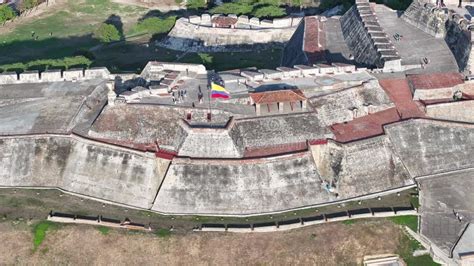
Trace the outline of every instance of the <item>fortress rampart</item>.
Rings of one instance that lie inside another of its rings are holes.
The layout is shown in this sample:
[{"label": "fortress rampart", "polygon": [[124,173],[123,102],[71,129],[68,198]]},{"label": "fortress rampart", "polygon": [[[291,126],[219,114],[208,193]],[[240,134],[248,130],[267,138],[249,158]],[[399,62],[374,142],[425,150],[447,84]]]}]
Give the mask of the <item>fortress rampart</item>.
[{"label": "fortress rampart", "polygon": [[240,50],[248,50],[251,45],[283,44],[289,41],[301,20],[301,18],[289,18],[270,20],[261,20],[244,16],[239,17],[230,15],[228,17],[235,18],[236,24],[231,27],[218,27],[212,24],[212,18],[220,15],[211,16],[205,13],[204,15],[178,19],[174,27],[163,42],[159,45],[175,50],[199,52],[200,51],[217,51]]},{"label": "fortress rampart", "polygon": [[66,135],[29,135],[25,136],[0,137],[0,186],[9,187],[13,186],[30,187],[49,187],[58,188],[78,194],[141,208],[150,208],[153,203],[157,191],[166,170],[167,164],[153,154],[135,151],[88,140],[76,136]]},{"label": "fortress rampart", "polygon": [[47,70],[42,72],[36,71],[28,71],[21,73],[12,72],[8,72],[0,73],[0,84],[34,83],[46,82],[69,81],[76,81],[83,80],[100,78],[105,79],[109,79],[110,73],[108,69],[104,67],[100,67],[98,68],[83,69],[57,70]]},{"label": "fortress rampart", "polygon": [[471,58],[472,42],[472,32],[474,29],[473,25],[459,14],[455,13],[455,11],[444,8],[439,8],[432,4],[428,3],[421,3],[415,0],[404,13],[402,19],[412,25],[437,38],[444,38],[455,58],[459,67],[460,71],[464,71],[468,75],[473,74],[471,69],[474,65]]},{"label": "fortress rampart", "polygon": [[[114,146],[72,135],[35,135],[0,137],[0,187],[59,188],[67,192],[108,202],[170,214],[247,215],[278,212],[358,198],[383,192],[412,187],[414,177],[472,167],[469,157],[472,150],[471,139],[474,131],[472,127],[463,124],[417,119],[386,126],[387,135],[341,144],[331,140],[310,142],[310,150],[286,155],[244,159],[217,159],[175,158],[171,160],[159,158],[152,153],[141,152]],[[416,154],[423,150],[427,154]],[[427,136],[422,138],[413,136]]]},{"label": "fortress rampart", "polygon": [[369,0],[357,0],[355,5],[341,18],[342,31],[345,39],[351,49],[354,53],[354,59],[359,62],[368,66],[376,66],[387,71],[401,71],[401,59],[397,51],[381,27],[375,14],[370,5]]}]

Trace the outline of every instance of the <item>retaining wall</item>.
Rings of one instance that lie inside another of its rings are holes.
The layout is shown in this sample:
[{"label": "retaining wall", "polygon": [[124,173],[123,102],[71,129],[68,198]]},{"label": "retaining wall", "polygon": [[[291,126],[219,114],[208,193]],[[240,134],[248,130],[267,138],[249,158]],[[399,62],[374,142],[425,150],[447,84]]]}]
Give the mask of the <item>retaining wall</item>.
[{"label": "retaining wall", "polygon": [[108,69],[104,67],[98,67],[100,68],[83,69],[57,70],[47,70],[42,72],[36,71],[26,71],[22,73],[8,72],[0,73],[0,84],[34,83],[48,82],[69,81],[75,81],[100,78],[106,79],[110,79],[110,73]]},{"label": "retaining wall", "polygon": [[129,150],[86,140],[75,136],[47,135],[32,135],[28,136],[4,137],[0,138],[0,186],[11,187],[38,187],[59,188],[73,193],[141,208],[150,208],[154,201],[159,186],[167,168],[167,163],[151,154]]},{"label": "retaining wall", "polygon": [[187,18],[182,18],[177,20],[175,25],[164,41],[158,43],[158,45],[175,50],[196,52],[207,51],[225,51],[252,50],[252,45],[284,44],[288,42],[297,28],[297,24],[288,27],[280,28],[271,27],[255,28],[215,28],[208,26],[201,26],[191,23]]}]

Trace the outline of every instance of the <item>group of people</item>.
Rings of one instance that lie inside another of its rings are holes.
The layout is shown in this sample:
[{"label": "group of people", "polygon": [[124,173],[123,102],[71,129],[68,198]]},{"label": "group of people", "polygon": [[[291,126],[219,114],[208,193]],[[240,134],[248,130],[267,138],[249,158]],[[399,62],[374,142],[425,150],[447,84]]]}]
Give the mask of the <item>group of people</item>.
[{"label": "group of people", "polygon": [[172,100],[174,104],[178,104],[176,103],[180,102],[184,101],[184,98],[187,97],[187,90],[185,89],[180,89],[176,91],[173,91],[171,95],[172,95]]}]

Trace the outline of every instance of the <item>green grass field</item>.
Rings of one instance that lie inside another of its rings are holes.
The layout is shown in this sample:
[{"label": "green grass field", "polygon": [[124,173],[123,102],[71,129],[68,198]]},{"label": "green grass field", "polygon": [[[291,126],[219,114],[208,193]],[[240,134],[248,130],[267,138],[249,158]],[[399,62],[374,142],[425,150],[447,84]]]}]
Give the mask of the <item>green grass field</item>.
[{"label": "green grass field", "polygon": [[59,225],[52,222],[46,221],[42,221],[38,223],[33,227],[33,235],[34,233],[33,243],[34,247],[33,249],[35,252],[40,245],[41,245],[45,238],[48,230],[56,229]]},{"label": "green grass field", "polygon": [[[87,53],[91,62],[84,63],[81,59],[77,66],[106,66],[113,72],[140,72],[147,62],[152,60],[165,61],[172,61],[205,64],[209,69],[223,70],[248,67],[269,68],[276,68],[279,64],[282,52],[280,48],[270,48],[266,50],[236,53],[217,53],[209,54],[185,53],[152,46],[147,44],[152,36],[146,33],[137,34],[137,22],[150,11],[140,7],[112,3],[108,0],[68,0],[64,8],[58,8],[39,18],[16,26],[10,33],[0,35],[0,71],[44,70],[50,68],[68,68],[67,64],[61,64],[65,58],[70,58]],[[94,30],[111,16],[115,18],[115,23],[118,18],[122,24],[124,41],[107,45],[102,45],[91,36]]]}]

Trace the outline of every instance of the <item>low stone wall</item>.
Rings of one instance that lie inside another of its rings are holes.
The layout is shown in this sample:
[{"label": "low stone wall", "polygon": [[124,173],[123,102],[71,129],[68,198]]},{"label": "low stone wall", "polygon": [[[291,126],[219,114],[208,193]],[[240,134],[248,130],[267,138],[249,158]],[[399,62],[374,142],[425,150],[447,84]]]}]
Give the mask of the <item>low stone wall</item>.
[{"label": "low stone wall", "polygon": [[399,210],[395,208],[387,208],[392,210],[390,211],[373,209],[364,209],[327,214],[318,215],[313,217],[299,218],[283,221],[268,222],[249,224],[203,224],[198,227],[200,228],[193,230],[200,232],[234,232],[239,233],[264,232],[285,231],[312,225],[321,224],[332,222],[344,221],[358,219],[363,219],[381,217],[390,217],[410,215],[418,215],[417,211],[413,209],[403,208]]},{"label": "low stone wall", "polygon": [[92,216],[75,215],[71,215],[67,214],[50,212],[46,220],[59,223],[83,224],[97,225],[115,228],[136,230],[147,231],[151,231],[151,228],[141,224],[137,224],[126,221],[120,221],[118,220],[105,218],[101,216],[91,217]]},{"label": "low stone wall", "polygon": [[[250,18],[245,15],[238,16],[234,14],[230,14],[226,17],[236,18],[237,22],[235,26],[237,28],[284,28],[297,26],[300,22],[302,18],[296,17],[292,17],[278,18],[271,20],[266,19],[262,20],[256,17]],[[185,18],[189,23],[200,26],[212,26],[212,19],[224,15],[216,14],[212,15],[208,14],[203,14],[200,16],[192,16]]]},{"label": "low stone wall", "polygon": [[48,82],[69,81],[75,81],[100,78],[106,79],[110,79],[110,73],[108,69],[104,67],[98,67],[100,68],[83,69],[57,70],[47,70],[42,72],[36,71],[26,71],[22,73],[8,72],[0,73],[0,84],[34,83]]}]

